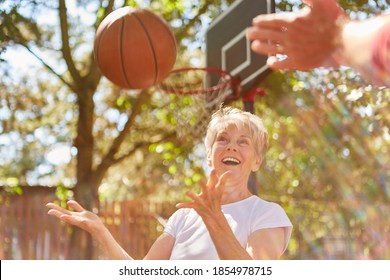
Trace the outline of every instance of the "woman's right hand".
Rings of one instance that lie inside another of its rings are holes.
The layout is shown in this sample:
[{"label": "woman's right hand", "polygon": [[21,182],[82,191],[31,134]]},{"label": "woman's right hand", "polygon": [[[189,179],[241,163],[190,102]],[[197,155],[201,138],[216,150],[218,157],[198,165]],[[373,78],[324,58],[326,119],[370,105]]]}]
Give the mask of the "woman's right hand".
[{"label": "woman's right hand", "polygon": [[103,247],[105,249],[109,259],[119,260],[120,259],[124,259],[128,260],[133,258],[127,254],[123,248],[119,245],[106,227],[98,216],[92,212],[84,209],[79,203],[73,200],[67,202],[68,207],[72,208],[76,211],[71,211],[63,208],[53,203],[49,203],[45,206],[52,209],[48,210],[48,214],[54,216],[63,221],[67,223],[78,227],[90,233]]},{"label": "woman's right hand", "polygon": [[68,207],[72,208],[76,211],[71,211],[63,208],[56,204],[52,203],[48,203],[46,206],[51,209],[48,212],[48,214],[54,216],[63,221],[67,223],[78,227],[88,232],[94,236],[97,235],[104,225],[101,220],[97,215],[90,211],[85,210],[79,203],[73,200],[67,202]]}]

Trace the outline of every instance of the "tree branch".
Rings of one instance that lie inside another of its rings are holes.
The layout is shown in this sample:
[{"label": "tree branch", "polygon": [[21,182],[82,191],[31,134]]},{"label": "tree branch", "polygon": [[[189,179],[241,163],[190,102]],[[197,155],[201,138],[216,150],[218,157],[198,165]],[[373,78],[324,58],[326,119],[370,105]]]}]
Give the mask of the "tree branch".
[{"label": "tree branch", "polygon": [[28,50],[28,51],[42,63],[45,68],[46,68],[56,76],[66,85],[73,91],[76,92],[76,87],[71,83],[70,83],[67,81],[65,79],[62,75],[58,73],[49,65],[37,54],[29,48],[26,44],[22,43],[19,44]]},{"label": "tree branch", "polygon": [[140,142],[135,144],[133,148],[124,155],[120,157],[116,158],[116,159],[110,156],[106,156],[101,163],[96,169],[93,173],[92,180],[94,181],[94,185],[99,186],[109,168],[116,164],[120,164],[119,163],[133,155],[136,151],[142,148],[147,147],[152,144],[160,142],[163,142],[175,139],[176,137],[176,132],[172,132],[168,134],[163,136],[159,139],[154,141],[146,142]]},{"label": "tree branch", "polygon": [[[89,59],[89,66],[88,73],[87,75],[89,80],[98,80],[101,76],[101,74],[96,65],[94,55],[94,51],[92,51],[90,56]],[[95,34],[101,22],[107,15],[113,11],[113,7],[115,0],[110,0],[107,5],[104,9],[104,16],[100,18],[101,17],[96,17],[96,20],[94,25],[95,27]],[[102,3],[101,4],[99,9],[98,7],[98,11],[101,8],[103,8]]]},{"label": "tree branch", "polygon": [[195,17],[194,17],[183,27],[180,30],[176,35],[178,38],[181,38],[188,34],[188,30],[193,27],[194,24],[199,21],[199,19],[209,8],[209,6],[213,3],[209,1],[205,1],[203,5],[199,8],[198,12]]},{"label": "tree branch", "polygon": [[134,104],[133,108],[123,129],[113,142],[109,150],[95,170],[93,177],[95,181],[95,185],[100,184],[105,174],[110,167],[118,163],[131,156],[138,149],[160,141],[166,141],[172,139],[176,136],[176,132],[168,134],[161,138],[161,139],[149,142],[144,142],[136,143],[132,149],[124,155],[115,159],[115,156],[130,130],[133,126],[136,118],[139,114],[141,110],[142,106],[150,97],[150,93],[147,91],[141,91],[137,99]]},{"label": "tree branch", "polygon": [[97,170],[101,169],[103,170],[108,169],[108,167],[112,165],[115,160],[115,156],[119,149],[129,132],[134,123],[136,118],[141,111],[142,106],[150,97],[150,93],[145,90],[140,92],[138,97],[133,106],[131,112],[125,125],[123,129],[119,134],[114,140],[108,152],[105,156],[97,169]]},{"label": "tree branch", "polygon": [[149,145],[161,142],[165,142],[167,141],[176,139],[176,132],[171,132],[170,134],[164,135],[163,136],[163,137],[155,141],[145,142],[136,143],[133,148],[124,155],[115,159],[114,159],[112,165],[117,164],[126,159],[135,153],[138,149],[149,146]]},{"label": "tree branch", "polygon": [[[79,72],[76,67],[72,58],[71,50],[69,44],[69,28],[67,18],[67,10],[65,2],[65,0],[59,0],[59,13],[61,33],[62,45],[62,51],[64,59],[66,63],[71,76],[73,78],[74,82],[76,85],[80,85],[82,83],[82,79]],[[80,91],[74,91],[77,93]]]}]

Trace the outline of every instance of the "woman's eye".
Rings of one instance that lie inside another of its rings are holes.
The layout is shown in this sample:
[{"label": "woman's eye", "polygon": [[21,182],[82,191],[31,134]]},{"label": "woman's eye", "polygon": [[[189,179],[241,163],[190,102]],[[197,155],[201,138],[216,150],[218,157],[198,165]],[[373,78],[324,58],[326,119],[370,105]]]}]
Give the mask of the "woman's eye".
[{"label": "woman's eye", "polygon": [[241,141],[240,139],[239,144],[244,145],[249,145],[249,140],[245,139],[242,140]]},{"label": "woman's eye", "polygon": [[229,140],[227,138],[223,136],[219,136],[218,138],[217,136],[217,141],[220,142],[226,142]]}]

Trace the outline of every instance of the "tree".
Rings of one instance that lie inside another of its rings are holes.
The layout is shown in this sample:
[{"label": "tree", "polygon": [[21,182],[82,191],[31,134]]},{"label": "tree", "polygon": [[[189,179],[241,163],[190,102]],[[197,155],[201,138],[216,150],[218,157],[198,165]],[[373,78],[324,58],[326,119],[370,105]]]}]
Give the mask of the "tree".
[{"label": "tree", "polygon": [[[73,145],[76,151],[75,176],[75,184],[72,189],[77,200],[88,209],[98,209],[98,189],[109,169],[133,155],[136,151],[148,147],[154,143],[174,140],[175,134],[173,126],[169,130],[156,127],[143,128],[137,119],[144,112],[154,110],[149,106],[154,89],[122,93],[121,89],[116,88],[108,89],[106,80],[103,84],[104,88],[100,89],[102,77],[95,64],[92,51],[93,35],[103,18],[119,5],[140,5],[135,1],[96,1],[90,2],[78,1],[73,9],[78,9],[84,11],[84,17],[87,10],[92,10],[89,15],[93,14],[98,15],[92,24],[86,26],[81,15],[73,16],[68,7],[69,3],[64,0],[47,3],[43,1],[24,1],[18,2],[8,1],[1,10],[2,28],[1,49],[12,46],[22,46],[40,61],[48,73],[55,77],[61,82],[57,91],[67,89],[68,93],[76,96],[75,104],[78,109],[73,109],[73,113],[77,115],[73,137]],[[170,21],[176,17],[182,17],[183,24],[176,30],[178,41],[194,33],[193,27],[200,24],[200,16],[207,11],[214,3],[206,1],[191,4],[190,9],[196,8],[199,13],[188,19],[184,17],[184,9],[181,1],[167,1],[162,5],[161,1],[149,1],[149,8],[156,9]],[[97,122],[102,120],[95,101],[98,95],[105,95],[109,104],[103,106],[108,109],[112,106],[126,120],[123,126],[117,123],[104,122],[107,126],[99,130]],[[72,258],[90,258],[92,251],[92,241],[76,229],[73,238],[72,245],[80,250],[73,250]],[[56,11],[57,23],[45,25],[39,23],[39,14]],[[105,137],[105,141],[100,143],[96,136],[104,134],[108,128],[110,137]],[[53,64],[47,57],[48,52],[59,60]],[[109,98],[101,91],[109,91],[115,97]],[[148,140],[147,135],[153,135],[152,141]],[[109,146],[105,147],[108,141],[112,141]],[[32,165],[37,164],[37,157]],[[132,144],[124,147],[126,142]],[[218,8],[209,10],[215,12]],[[143,137],[138,136],[145,132]],[[55,96],[56,92],[50,91]]]}]

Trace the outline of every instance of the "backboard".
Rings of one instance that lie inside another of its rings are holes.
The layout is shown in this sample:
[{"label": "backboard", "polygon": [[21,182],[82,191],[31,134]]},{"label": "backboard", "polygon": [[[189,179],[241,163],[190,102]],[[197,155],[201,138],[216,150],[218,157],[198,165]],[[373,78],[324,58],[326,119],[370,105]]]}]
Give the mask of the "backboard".
[{"label": "backboard", "polygon": [[[241,95],[244,96],[257,85],[269,70],[266,64],[267,56],[257,54],[252,51],[250,47],[250,41],[246,39],[246,28],[252,26],[252,19],[260,14],[271,13],[275,12],[275,5],[274,0],[237,0],[222,14],[217,17],[211,24],[207,30],[206,35],[206,67],[222,69],[241,81]],[[217,84],[218,80],[211,79],[208,86]]]}]

